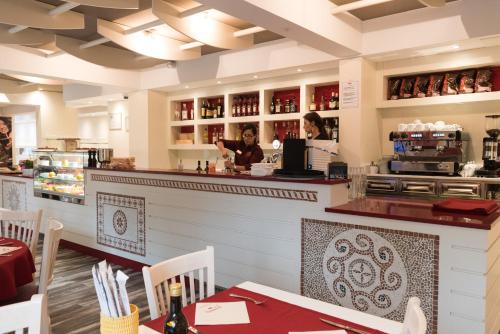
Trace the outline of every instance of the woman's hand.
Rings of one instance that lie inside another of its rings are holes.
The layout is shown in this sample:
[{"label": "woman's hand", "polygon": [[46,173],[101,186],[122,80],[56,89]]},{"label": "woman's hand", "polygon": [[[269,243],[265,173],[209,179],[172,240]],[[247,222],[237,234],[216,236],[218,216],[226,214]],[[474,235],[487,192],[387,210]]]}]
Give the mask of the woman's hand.
[{"label": "woman's hand", "polygon": [[217,141],[217,147],[221,153],[222,157],[224,158],[228,158],[228,150],[224,147],[224,143],[221,141]]},{"label": "woman's hand", "polygon": [[234,163],[229,160],[225,160],[227,161],[224,161],[225,168],[233,169],[234,167]]}]

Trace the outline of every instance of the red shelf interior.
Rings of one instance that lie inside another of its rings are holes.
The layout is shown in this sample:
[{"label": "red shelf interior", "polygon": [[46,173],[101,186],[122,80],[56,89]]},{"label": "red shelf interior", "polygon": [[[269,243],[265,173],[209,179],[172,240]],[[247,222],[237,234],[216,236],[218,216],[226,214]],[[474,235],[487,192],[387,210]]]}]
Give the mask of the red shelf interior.
[{"label": "red shelf interior", "polygon": [[323,96],[324,97],[325,109],[328,110],[328,103],[331,97],[332,92],[339,94],[339,88],[338,83],[334,85],[320,86],[314,87],[314,91],[315,101],[314,101],[317,107],[316,109],[319,110],[319,106],[321,101],[321,96]]},{"label": "red shelf interior", "polygon": [[222,139],[224,136],[224,124],[216,124],[212,125],[208,125],[208,142],[209,144],[213,144],[212,135],[213,137],[214,132],[222,132]]},{"label": "red shelf interior", "polygon": [[181,127],[180,128],[180,133],[194,133],[194,126],[183,126]]},{"label": "red shelf interior", "polygon": [[283,106],[284,106],[286,102],[286,100],[293,100],[294,97],[297,108],[297,112],[300,112],[300,89],[298,88],[296,89],[284,90],[274,91],[273,94],[277,103],[278,98]]},{"label": "red shelf interior", "polygon": [[282,143],[286,136],[288,131],[292,133],[293,131],[293,126],[295,121],[295,133],[297,134],[297,138],[300,138],[300,121],[301,120],[297,119],[296,120],[284,121],[278,121],[272,122],[273,139],[274,137],[275,131],[274,128],[276,122],[277,124],[277,129],[278,135],[280,142],[281,140]]},{"label": "red shelf interior", "polygon": [[182,110],[182,105],[185,104],[188,112],[188,119],[190,120],[194,119],[194,100],[186,100],[184,101],[177,101],[176,104],[176,110],[177,108],[180,114]]}]

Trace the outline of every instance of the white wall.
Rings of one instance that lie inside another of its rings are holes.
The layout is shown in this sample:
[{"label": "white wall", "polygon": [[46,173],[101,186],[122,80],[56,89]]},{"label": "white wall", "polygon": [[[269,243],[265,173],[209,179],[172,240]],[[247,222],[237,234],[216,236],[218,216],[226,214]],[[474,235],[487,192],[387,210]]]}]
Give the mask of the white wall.
[{"label": "white wall", "polygon": [[[121,113],[122,117],[122,128],[119,130],[109,130],[108,137],[109,147],[113,149],[113,155],[116,157],[126,157],[130,155],[130,139],[129,132],[127,129],[127,122],[129,122],[129,101],[116,101],[108,104],[108,112],[112,113],[116,112]],[[108,119],[106,119],[106,123],[109,124]]]}]

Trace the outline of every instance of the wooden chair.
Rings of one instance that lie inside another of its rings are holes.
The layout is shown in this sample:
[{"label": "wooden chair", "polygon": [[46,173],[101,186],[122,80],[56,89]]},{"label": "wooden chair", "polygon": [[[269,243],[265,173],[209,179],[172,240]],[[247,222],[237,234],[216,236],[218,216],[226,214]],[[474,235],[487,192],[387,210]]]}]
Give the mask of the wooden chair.
[{"label": "wooden chair", "polygon": [[1,226],[0,231],[0,236],[20,240],[27,244],[34,259],[35,258],[42,217],[42,209],[34,212],[27,212],[4,210],[0,210],[0,222]]},{"label": "wooden chair", "polygon": [[[151,319],[155,319],[162,315],[166,314],[170,305],[170,296],[168,286],[172,283],[179,283],[176,277],[179,277],[182,288],[182,300],[183,306],[187,305],[186,291],[188,287],[185,280],[189,278],[189,289],[190,303],[196,302],[196,296],[195,277],[198,281],[199,301],[214,294],[215,287],[214,278],[214,250],[212,246],[208,246],[205,250],[192,253],[167,260],[149,267],[142,267],[143,274],[147,296]],[[205,281],[206,283],[206,296],[205,293]]]},{"label": "wooden chair", "polygon": [[23,334],[26,328],[29,334],[49,333],[50,329],[46,327],[47,325],[43,318],[47,313],[47,299],[45,295],[38,294],[33,296],[30,301],[21,302],[0,307],[0,333],[9,333],[15,330],[15,334]]},{"label": "wooden chair", "polygon": [[420,306],[421,300],[417,297],[411,297],[408,301],[404,320],[403,325],[403,334],[425,334],[427,330],[427,321],[424,313]]},{"label": "wooden chair", "polygon": [[44,239],[42,255],[42,260],[39,280],[38,289],[38,294],[46,294],[48,286],[52,283],[53,278],[53,274],[58,248],[62,233],[63,227],[62,223],[53,218],[49,218],[47,221],[47,227],[45,232]]}]

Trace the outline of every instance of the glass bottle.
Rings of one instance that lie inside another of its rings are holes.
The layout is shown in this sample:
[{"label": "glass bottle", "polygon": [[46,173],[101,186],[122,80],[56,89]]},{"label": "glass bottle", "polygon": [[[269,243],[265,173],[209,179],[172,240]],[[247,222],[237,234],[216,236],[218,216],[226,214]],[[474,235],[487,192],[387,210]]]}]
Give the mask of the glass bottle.
[{"label": "glass bottle", "polygon": [[204,119],[206,118],[206,115],[207,103],[205,99],[202,103],[201,110],[201,118]]},{"label": "glass bottle", "polygon": [[276,113],[277,114],[278,114],[282,112],[281,108],[282,109],[281,99],[280,101],[279,97],[276,101],[276,107],[275,105]]},{"label": "glass bottle", "polygon": [[222,118],[224,117],[223,104],[222,105],[221,100],[219,97],[217,105],[217,118]]},{"label": "glass bottle", "polygon": [[246,112],[246,116],[251,116],[253,114],[252,99],[253,98],[249,97],[247,99]]},{"label": "glass bottle", "polygon": [[315,101],[315,96],[313,91],[311,98],[311,102],[309,106],[309,111],[316,111],[317,107]]},{"label": "glass bottle", "polygon": [[201,162],[199,159],[198,162],[196,170],[199,174],[200,173],[202,172],[201,164]]},{"label": "glass bottle", "polygon": [[324,125],[325,129],[326,133],[327,133],[328,139],[332,139],[332,128],[331,128],[328,120],[325,121],[325,127]]},{"label": "glass bottle", "polygon": [[339,94],[337,93],[335,93],[335,108],[333,109],[338,110],[339,108],[340,103],[339,100]]},{"label": "glass bottle", "polygon": [[276,110],[276,104],[275,97],[273,94],[271,101],[270,108],[270,112],[271,114],[275,114]]},{"label": "glass bottle", "polygon": [[321,111],[325,110],[325,103],[324,98],[322,95],[321,97],[319,109]]},{"label": "glass bottle", "polygon": [[253,98],[252,109],[252,113],[254,116],[258,115],[258,107],[257,98],[255,97]]},{"label": "glass bottle", "polygon": [[296,121],[294,121],[293,124],[292,135],[292,139],[298,139],[298,135],[296,129]]},{"label": "glass bottle", "polygon": [[296,113],[297,111],[297,107],[295,99],[295,97],[293,97],[291,101],[290,108],[290,112],[292,113]]},{"label": "glass bottle", "polygon": [[188,111],[185,103],[182,104],[181,115],[181,120],[188,120]]},{"label": "glass bottle", "polygon": [[278,125],[276,121],[274,124],[274,133],[273,140],[279,140],[278,127]]},{"label": "glass bottle", "polygon": [[175,112],[174,115],[174,119],[175,121],[179,121],[181,116],[180,115],[179,106],[176,102]]},{"label": "glass bottle", "polygon": [[206,162],[205,169],[204,170],[207,175],[209,172],[209,162],[207,159]]},{"label": "glass bottle", "polygon": [[332,90],[331,96],[329,102],[329,110],[334,110],[335,108],[335,94]]},{"label": "glass bottle", "polygon": [[232,111],[231,113],[232,117],[236,117],[237,102],[237,98],[233,98]]},{"label": "glass bottle", "polygon": [[241,116],[241,98],[238,98],[236,109],[236,116],[239,117]]},{"label": "glass bottle", "polygon": [[215,144],[218,138],[218,132],[217,128],[213,128],[212,135],[212,144]]},{"label": "glass bottle", "polygon": [[284,111],[286,113],[290,113],[290,101],[288,98],[285,102]]}]

